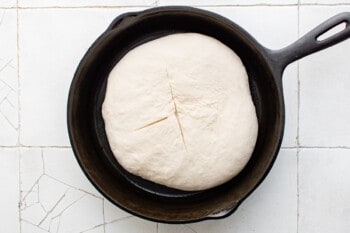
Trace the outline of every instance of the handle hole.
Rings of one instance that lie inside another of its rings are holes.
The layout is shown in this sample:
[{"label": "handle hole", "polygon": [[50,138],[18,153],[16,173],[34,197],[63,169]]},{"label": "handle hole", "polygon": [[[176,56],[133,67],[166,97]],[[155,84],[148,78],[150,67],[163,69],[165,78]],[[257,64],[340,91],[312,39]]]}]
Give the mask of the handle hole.
[{"label": "handle hole", "polygon": [[346,21],[341,23],[331,28],[317,37],[316,40],[319,42],[323,41],[339,33],[345,29],[346,29],[347,25]]}]

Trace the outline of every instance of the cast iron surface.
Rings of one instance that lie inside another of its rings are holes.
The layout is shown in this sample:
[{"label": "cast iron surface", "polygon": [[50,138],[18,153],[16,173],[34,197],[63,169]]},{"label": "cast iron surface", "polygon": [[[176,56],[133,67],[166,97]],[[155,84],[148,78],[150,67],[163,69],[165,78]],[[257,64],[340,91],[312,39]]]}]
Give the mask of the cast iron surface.
[{"label": "cast iron surface", "polygon": [[[160,222],[177,223],[191,222],[211,218],[218,218],[227,216],[233,212],[238,206],[263,180],[271,168],[279,150],[284,128],[284,106],[281,77],[284,69],[288,64],[304,56],[330,46],[343,40],[350,36],[350,13],[342,13],[328,20],[290,46],[277,51],[268,50],[262,46],[244,30],[229,20],[219,15],[206,11],[188,7],[162,7],[139,12],[126,13],[116,18],[109,27],[93,44],[83,58],[78,67],[71,86],[68,103],[68,127],[71,143],[77,159],[81,167],[91,182],[105,197],[118,206],[131,213],[144,218]],[[216,38],[228,46],[238,54],[243,62],[248,73],[251,90],[258,118],[259,130],[257,142],[252,156],[248,164],[240,174],[230,181],[216,188],[195,192],[186,192],[159,185],[135,176],[124,170],[118,163],[112,153],[107,140],[101,113],[101,108],[104,98],[108,74],[117,62],[130,50],[143,43],[165,35],[183,32],[197,32]],[[317,41],[317,37],[342,22],[346,22],[346,28],[337,34],[330,37],[321,42]]]}]

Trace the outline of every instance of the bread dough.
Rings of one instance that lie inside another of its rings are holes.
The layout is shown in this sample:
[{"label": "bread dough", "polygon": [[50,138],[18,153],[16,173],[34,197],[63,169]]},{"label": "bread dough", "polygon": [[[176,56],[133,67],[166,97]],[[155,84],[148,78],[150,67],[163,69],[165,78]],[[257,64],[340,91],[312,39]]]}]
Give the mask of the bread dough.
[{"label": "bread dough", "polygon": [[119,163],[129,172],[148,180],[170,187],[182,190],[190,191],[207,189],[222,184],[235,176],[242,170],[249,160],[255,146],[258,130],[258,124],[255,109],[250,92],[247,73],[239,57],[229,48],[219,41],[211,37],[196,33],[180,33],[162,37],[143,44],[131,50],[118,62],[109,75],[105,98],[102,108],[102,112],[107,136],[111,149]]}]

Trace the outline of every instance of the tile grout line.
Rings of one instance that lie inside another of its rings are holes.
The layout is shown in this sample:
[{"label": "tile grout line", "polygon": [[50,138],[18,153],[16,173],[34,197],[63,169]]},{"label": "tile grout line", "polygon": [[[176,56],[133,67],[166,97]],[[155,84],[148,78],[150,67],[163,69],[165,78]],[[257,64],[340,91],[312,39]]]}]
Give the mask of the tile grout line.
[{"label": "tile grout line", "polygon": [[19,61],[19,11],[18,7],[19,3],[19,0],[16,0],[16,27],[17,57],[17,105],[18,103],[17,109],[18,119],[17,136],[17,147],[16,145],[18,156],[18,178],[19,186],[18,184],[19,192],[19,200],[18,207],[19,223],[18,221],[19,227],[19,232],[21,233],[22,232],[21,215],[21,202],[22,198],[21,185],[21,162],[20,149],[18,145],[20,145],[20,97],[20,77],[19,66],[20,68]]},{"label": "tile grout line", "polygon": [[[16,11],[16,18],[17,22],[16,26],[17,32],[16,31],[17,47],[17,106],[18,104],[17,109],[18,122],[17,131],[17,145],[15,146],[21,146],[20,141],[21,123],[21,118],[20,114],[21,110],[20,94],[20,54],[19,35],[19,10],[17,7]],[[18,7],[18,1],[20,0],[17,0],[17,5]]]},{"label": "tile grout line", "polygon": [[[297,164],[296,171],[297,175],[296,179],[297,197],[297,204],[296,208],[297,206],[296,212],[297,210],[296,223],[296,233],[299,233],[299,219],[300,213],[299,215],[300,207],[300,203],[299,199],[300,195],[299,188],[300,181],[299,170],[299,165],[300,145],[300,63],[298,60],[297,65],[297,136],[296,140],[297,144],[296,161],[296,166]],[[300,0],[298,0],[298,10],[297,14],[298,18],[297,21],[298,27],[297,25],[297,30],[298,40],[300,37]]]},{"label": "tile grout line", "polygon": [[299,189],[300,183],[299,166],[299,162],[300,148],[298,148],[297,151],[296,155],[297,165],[297,178],[296,176],[297,180],[297,210],[296,227],[296,232],[299,233],[300,210],[300,187]]},{"label": "tile grout line", "polygon": [[103,233],[106,233],[106,225],[105,210],[105,198],[102,198],[102,207],[103,221]]}]

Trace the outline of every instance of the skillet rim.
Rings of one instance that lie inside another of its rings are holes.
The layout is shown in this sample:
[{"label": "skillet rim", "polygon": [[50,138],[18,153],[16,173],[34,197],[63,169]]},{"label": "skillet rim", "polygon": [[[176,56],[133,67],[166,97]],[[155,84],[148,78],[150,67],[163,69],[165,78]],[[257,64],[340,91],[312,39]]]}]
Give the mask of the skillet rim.
[{"label": "skillet rim", "polygon": [[[197,222],[210,219],[220,219],[230,216],[240,205],[243,201],[251,195],[259,185],[263,182],[270,171],[276,159],[282,143],[285,121],[285,110],[281,77],[282,77],[283,69],[279,69],[273,61],[273,53],[268,50],[255,40],[251,35],[238,25],[232,21],[216,13],[209,11],[187,6],[165,6],[161,7],[156,7],[140,11],[132,12],[128,12],[120,15],[115,18],[107,29],[93,42],[82,58],[75,72],[69,91],[67,109],[67,123],[70,142],[76,159],[82,171],[94,187],[107,199],[116,206],[133,215],[149,220],[161,223],[180,224]],[[263,58],[275,81],[277,89],[276,90],[280,105],[279,120],[280,118],[279,131],[279,138],[273,149],[273,155],[271,152],[271,157],[269,165],[260,177],[258,182],[250,188],[250,191],[245,194],[228,209],[224,209],[219,212],[208,215],[204,217],[193,218],[188,220],[167,220],[147,216],[129,209],[123,206],[108,195],[99,185],[90,174],[87,170],[79,154],[80,147],[75,141],[74,134],[74,128],[72,112],[74,111],[73,107],[74,103],[74,91],[80,87],[76,84],[87,57],[91,56],[94,48],[106,35],[109,31],[119,27],[126,28],[130,26],[130,22],[122,21],[130,16],[141,18],[154,14],[163,14],[167,12],[175,12],[177,11],[185,11],[192,14],[194,13],[208,17],[208,20],[219,21],[240,32],[248,40],[255,45],[255,47]]]}]

